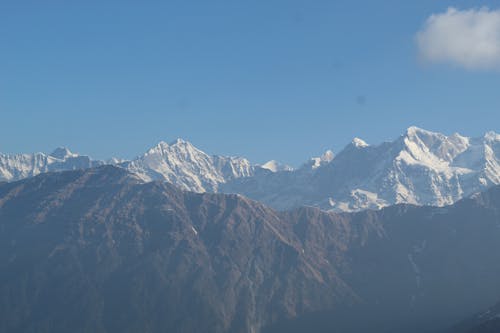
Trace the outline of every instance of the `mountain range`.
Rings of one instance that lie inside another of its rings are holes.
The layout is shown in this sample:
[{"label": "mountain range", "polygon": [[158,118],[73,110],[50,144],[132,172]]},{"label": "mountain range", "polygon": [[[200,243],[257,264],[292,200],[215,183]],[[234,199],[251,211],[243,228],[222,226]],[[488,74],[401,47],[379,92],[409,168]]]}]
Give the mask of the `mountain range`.
[{"label": "mountain range", "polygon": [[19,181],[0,183],[0,332],[146,332],[221,332],[333,332],[445,332],[457,322],[494,304],[500,297],[500,185],[444,208],[401,204],[374,211],[337,213],[306,207],[280,212],[240,195],[186,192],[164,181],[145,182],[139,176],[120,167],[104,165],[96,168],[43,174]]},{"label": "mountain range", "polygon": [[78,155],[73,153],[66,148],[61,147],[56,149],[50,154],[41,153],[25,154],[0,154],[0,181],[13,181],[35,176],[41,173],[79,169],[84,169],[94,167],[105,163],[101,161],[93,161],[90,157]]},{"label": "mountain range", "polygon": [[394,141],[372,146],[357,138],[332,159],[314,168],[309,163],[295,171],[261,174],[257,176],[237,179],[224,185],[220,191],[230,193],[238,193],[263,202],[277,209],[288,209],[305,205],[319,207],[326,210],[345,211],[356,211],[364,209],[376,209],[398,203],[407,203],[419,205],[445,206],[453,203],[462,198],[500,183],[500,135],[490,132],[479,138],[470,138],[455,134],[449,136],[424,130],[411,126],[405,133]]},{"label": "mountain range", "polygon": [[324,210],[343,211],[357,211],[365,209],[377,209],[399,203],[422,205],[444,206],[500,183],[500,135],[490,131],[481,137],[471,138],[456,134],[448,136],[410,126],[400,137],[393,141],[371,146],[357,137],[338,154],[328,151],[320,157],[311,159],[295,170],[274,160],[260,165],[253,164],[244,158],[208,155],[188,142],[180,139],[169,144],[161,142],[141,156],[129,161],[112,160],[106,161],[95,161],[86,156],[77,155],[64,148],[60,148],[48,155],[43,153],[10,155],[0,154],[0,181],[14,181],[45,172],[87,168],[105,164],[116,165],[136,174],[142,181],[147,182],[155,180],[166,181],[184,190],[196,192],[237,193],[262,202],[276,209],[283,210],[304,206],[318,207]]}]

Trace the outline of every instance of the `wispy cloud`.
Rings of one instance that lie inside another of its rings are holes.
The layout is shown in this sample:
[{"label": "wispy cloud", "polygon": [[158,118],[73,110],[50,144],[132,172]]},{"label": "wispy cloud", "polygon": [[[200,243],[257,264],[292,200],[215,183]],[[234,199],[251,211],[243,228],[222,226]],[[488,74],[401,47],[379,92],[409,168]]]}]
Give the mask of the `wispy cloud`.
[{"label": "wispy cloud", "polygon": [[448,8],[446,12],[431,15],[426,21],[421,30],[417,33],[416,38],[420,56],[424,61],[432,63],[446,63],[472,70],[484,70],[493,69],[500,70],[500,10],[491,10],[487,8],[460,10],[453,8]]}]

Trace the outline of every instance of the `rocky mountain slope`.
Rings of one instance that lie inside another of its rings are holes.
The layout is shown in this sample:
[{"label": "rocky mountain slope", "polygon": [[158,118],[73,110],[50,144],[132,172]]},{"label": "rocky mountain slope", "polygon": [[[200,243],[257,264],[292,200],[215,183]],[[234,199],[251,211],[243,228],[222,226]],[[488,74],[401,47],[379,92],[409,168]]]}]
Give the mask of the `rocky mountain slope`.
[{"label": "rocky mountain slope", "polygon": [[302,331],[329,332],[335,329],[346,333],[371,331],[384,332],[423,332],[446,327],[471,313],[477,312],[500,298],[500,187],[495,188],[446,208],[422,207],[400,205],[376,211],[335,214],[312,208],[303,208],[281,213],[239,195],[203,194],[184,192],[165,182],[143,182],[141,178],[121,168],[105,166],[94,169],[44,174],[21,181],[0,184],[0,331],[11,332],[296,332]]},{"label": "rocky mountain slope", "polygon": [[324,267],[319,259],[304,253],[299,240],[294,236],[291,225],[266,207],[239,196],[205,195],[183,192],[166,183],[155,182],[144,184],[135,176],[120,168],[104,167],[85,171],[46,174],[17,183],[7,183],[0,188],[0,296],[0,331],[19,332],[165,332],[258,332],[261,326],[279,318],[330,307],[340,301],[349,303],[355,300],[353,293],[336,275],[333,269]]},{"label": "rocky mountain slope", "polygon": [[493,333],[500,332],[500,303],[497,303],[496,305],[469,318],[460,323],[459,325],[455,326],[450,330],[446,333]]}]

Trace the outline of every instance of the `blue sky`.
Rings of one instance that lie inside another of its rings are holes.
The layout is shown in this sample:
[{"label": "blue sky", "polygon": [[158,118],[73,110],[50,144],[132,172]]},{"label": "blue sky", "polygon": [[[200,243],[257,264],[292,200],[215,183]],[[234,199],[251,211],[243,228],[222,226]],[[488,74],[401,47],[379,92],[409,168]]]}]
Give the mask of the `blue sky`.
[{"label": "blue sky", "polygon": [[113,156],[132,158],[161,140],[170,141],[180,136],[209,153],[244,156],[255,162],[277,159],[295,165],[330,148],[337,152],[357,135],[372,144],[395,138],[411,125],[448,133],[458,132],[474,137],[488,130],[500,130],[500,70],[494,67],[472,68],[451,62],[422,60],[415,37],[432,14],[445,13],[450,5],[461,11],[486,6],[493,10],[500,9],[500,1],[323,1],[269,0],[265,1],[89,1],[82,2],[54,1],[0,1],[0,152],[49,151],[61,144],[99,159]]}]

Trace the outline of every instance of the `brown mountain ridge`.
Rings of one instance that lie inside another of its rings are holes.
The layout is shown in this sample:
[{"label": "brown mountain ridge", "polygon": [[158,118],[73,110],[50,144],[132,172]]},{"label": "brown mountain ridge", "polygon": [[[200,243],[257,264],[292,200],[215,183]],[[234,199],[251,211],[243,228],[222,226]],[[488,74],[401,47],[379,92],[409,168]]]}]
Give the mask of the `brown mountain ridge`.
[{"label": "brown mountain ridge", "polygon": [[105,166],[93,169],[44,174],[17,182],[0,184],[0,332],[241,332],[320,331],[366,332],[368,327],[374,332],[422,332],[442,329],[500,299],[500,213],[500,187],[444,208],[399,205],[376,211],[336,214],[305,207],[286,212],[279,212],[239,195],[199,194],[184,192],[166,183],[143,183],[133,175],[120,168]]}]

